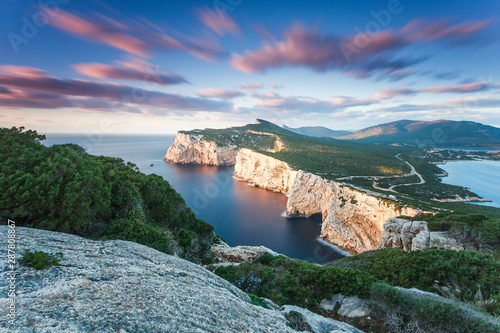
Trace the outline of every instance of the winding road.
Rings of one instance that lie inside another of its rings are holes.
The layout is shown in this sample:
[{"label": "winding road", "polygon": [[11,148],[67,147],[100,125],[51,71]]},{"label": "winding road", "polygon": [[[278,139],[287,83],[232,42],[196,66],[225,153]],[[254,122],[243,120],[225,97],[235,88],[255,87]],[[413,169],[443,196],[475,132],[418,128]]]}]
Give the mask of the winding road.
[{"label": "winding road", "polygon": [[[347,180],[357,178],[361,178],[370,179],[374,181],[372,186],[376,189],[384,191],[388,191],[398,193],[395,189],[396,187],[405,186],[425,184],[425,181],[421,174],[419,174],[414,166],[400,157],[401,153],[398,153],[395,157],[400,160],[406,163],[410,168],[410,173],[405,174],[401,176],[352,176],[340,178],[336,180]],[[375,179],[386,179],[391,178],[410,177],[414,175],[418,176],[420,182],[416,183],[411,183],[392,185],[388,188],[382,188],[377,186]]]}]

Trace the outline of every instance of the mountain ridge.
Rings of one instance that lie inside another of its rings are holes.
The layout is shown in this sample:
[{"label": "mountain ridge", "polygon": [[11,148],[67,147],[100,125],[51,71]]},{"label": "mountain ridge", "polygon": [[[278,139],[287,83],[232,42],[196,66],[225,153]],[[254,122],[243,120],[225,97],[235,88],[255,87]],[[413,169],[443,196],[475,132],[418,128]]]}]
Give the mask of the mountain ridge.
[{"label": "mountain ridge", "polygon": [[368,127],[346,136],[338,137],[338,139],[358,142],[375,144],[415,146],[431,148],[500,149],[500,128],[471,121],[454,121],[450,120],[420,121],[408,120],[401,120]]}]

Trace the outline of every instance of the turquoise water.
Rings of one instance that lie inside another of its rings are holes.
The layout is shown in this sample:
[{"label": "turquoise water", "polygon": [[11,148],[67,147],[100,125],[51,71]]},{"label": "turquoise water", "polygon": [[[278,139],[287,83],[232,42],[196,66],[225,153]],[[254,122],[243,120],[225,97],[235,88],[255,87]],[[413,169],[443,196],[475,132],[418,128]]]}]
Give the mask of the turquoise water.
[{"label": "turquoise water", "polygon": [[442,178],[443,183],[462,186],[470,188],[471,191],[485,198],[493,201],[494,202],[480,203],[478,204],[496,207],[500,207],[500,161],[458,161],[456,162],[448,162],[444,165],[440,165],[439,167],[448,172],[450,176]]},{"label": "turquoise water", "polygon": [[118,157],[136,164],[142,172],[148,174],[155,173],[167,180],[183,197],[198,217],[215,226],[215,232],[224,238],[229,245],[262,245],[290,257],[318,263],[326,263],[344,256],[338,249],[320,240],[321,224],[321,217],[303,218],[285,218],[284,213],[287,199],[285,195],[250,186],[245,182],[238,181],[233,178],[233,167],[222,167],[195,165],[173,165],[162,160],[168,148],[174,142],[175,136],[131,136],[111,135],[90,137],[70,135],[47,135],[46,145],[66,143],[74,143],[82,145],[91,154]]}]

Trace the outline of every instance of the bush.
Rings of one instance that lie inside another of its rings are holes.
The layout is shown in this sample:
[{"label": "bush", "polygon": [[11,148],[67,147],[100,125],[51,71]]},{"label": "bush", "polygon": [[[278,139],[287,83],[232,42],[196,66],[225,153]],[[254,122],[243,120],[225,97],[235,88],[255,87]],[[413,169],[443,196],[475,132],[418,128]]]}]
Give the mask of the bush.
[{"label": "bush", "polygon": [[59,260],[62,259],[63,255],[60,251],[54,254],[49,254],[42,251],[32,252],[28,249],[29,250],[25,250],[23,257],[19,260],[20,264],[34,268],[38,270],[44,270],[49,268],[52,266],[60,266]]},{"label": "bush", "polygon": [[358,269],[371,275],[380,281],[384,281],[393,285],[409,288],[413,287],[432,292],[440,292],[435,286],[437,281],[441,286],[456,286],[460,291],[456,296],[462,300],[473,300],[479,288],[485,299],[500,292],[500,262],[495,260],[492,255],[471,251],[459,251],[440,249],[434,249],[406,252],[400,249],[382,249],[363,253],[359,255],[342,259],[331,263],[332,266]]},{"label": "bush", "polygon": [[294,260],[281,256],[271,258],[265,257],[253,263],[245,263],[235,266],[217,267],[214,272],[246,292],[253,293],[261,297],[269,298],[278,305],[291,304],[315,310],[322,299],[331,297],[335,294],[340,293],[347,295],[357,295],[362,298],[367,298],[370,293],[371,285],[375,280],[371,275],[354,270],[321,266],[303,261]]},{"label": "bush", "polygon": [[114,220],[111,224],[105,231],[103,235],[106,239],[118,239],[132,241],[155,249],[164,253],[171,254],[170,246],[166,231],[158,227],[145,222],[138,211],[130,211],[125,214],[125,217]]},{"label": "bush", "polygon": [[268,308],[263,301],[263,299],[254,294],[250,293],[248,293],[248,295],[250,298],[252,304],[265,308]]},{"label": "bush", "polygon": [[464,304],[427,296],[411,296],[386,284],[378,283],[373,286],[371,294],[371,298],[376,301],[373,314],[376,317],[384,319],[386,328],[391,332],[440,332],[445,333],[450,332],[457,333],[499,333],[500,327],[494,323],[495,319],[482,314],[469,308]]},{"label": "bush", "polygon": [[204,261],[211,256],[210,247],[214,239],[213,233],[214,227],[198,218],[186,205],[182,198],[161,176],[141,174],[133,163],[126,163],[121,159],[87,154],[82,147],[73,144],[55,145],[47,148],[40,143],[46,138],[33,131],[26,131],[22,128],[0,128],[0,188],[4,189],[0,194],[0,216],[16,220],[19,226],[28,225],[38,228],[75,234],[86,237],[96,238],[104,235],[111,238],[135,241],[170,254],[169,242],[165,235],[174,234],[185,250],[198,249],[189,253],[178,253],[185,258],[197,262]]}]

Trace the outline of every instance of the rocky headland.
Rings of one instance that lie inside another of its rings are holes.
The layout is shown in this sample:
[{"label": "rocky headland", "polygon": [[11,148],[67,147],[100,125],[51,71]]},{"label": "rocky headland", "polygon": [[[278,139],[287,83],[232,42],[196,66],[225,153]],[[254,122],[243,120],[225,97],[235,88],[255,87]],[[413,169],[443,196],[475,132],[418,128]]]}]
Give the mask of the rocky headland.
[{"label": "rocky headland", "polygon": [[235,159],[239,149],[235,145],[220,146],[211,141],[205,140],[202,135],[195,135],[178,132],[174,143],[168,150],[164,159],[173,163],[186,164],[200,164],[220,166],[227,165],[231,165],[235,164]]},{"label": "rocky headland", "polygon": [[[179,132],[174,143],[168,150],[165,159],[174,163],[191,163],[217,165],[235,165],[234,177],[238,179],[259,187],[288,194],[286,213],[289,217],[300,216],[310,216],[316,214],[321,214],[323,220],[321,238],[352,253],[357,253],[377,249],[381,242],[384,230],[383,226],[387,219],[401,215],[412,216],[416,215],[419,211],[406,207],[401,207],[393,201],[384,196],[366,192],[343,183],[332,181],[310,173],[294,169],[287,163],[267,155],[245,148],[239,149],[235,146],[219,146],[213,141],[204,140],[202,135],[190,134]],[[281,145],[275,144],[275,149],[282,149]]]},{"label": "rocky headland", "polygon": [[401,215],[410,216],[416,215],[419,211],[406,207],[402,207],[382,196],[376,196],[351,187],[345,184],[325,179],[319,176],[299,170],[295,170],[286,163],[269,156],[247,149],[241,149],[237,155],[234,174],[237,179],[246,181],[260,187],[284,193],[288,195],[286,210],[287,216],[310,216],[316,214],[321,214],[323,220],[321,238],[352,253],[359,253],[376,249],[381,243],[385,222],[389,218]]}]

